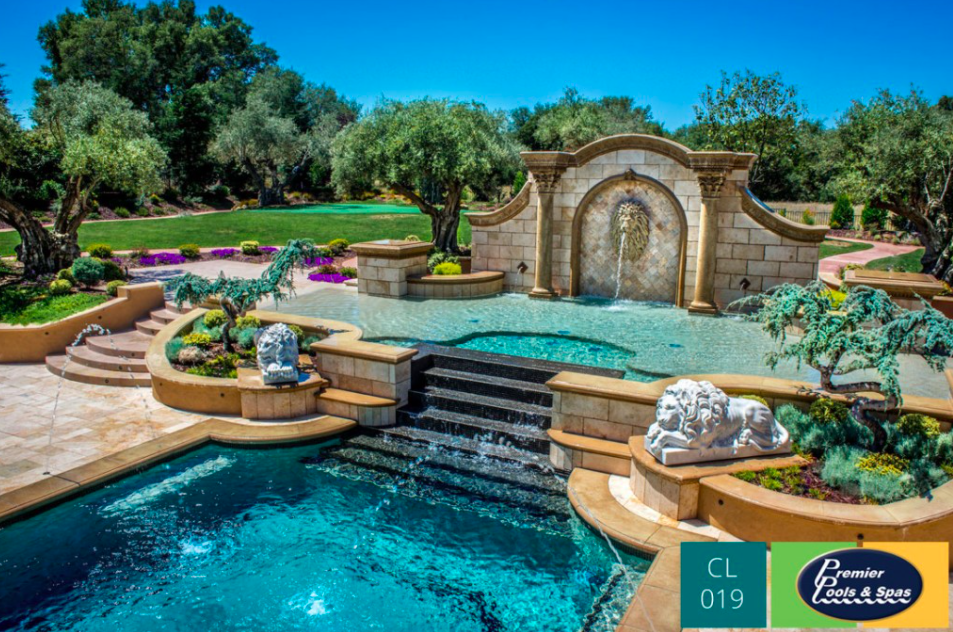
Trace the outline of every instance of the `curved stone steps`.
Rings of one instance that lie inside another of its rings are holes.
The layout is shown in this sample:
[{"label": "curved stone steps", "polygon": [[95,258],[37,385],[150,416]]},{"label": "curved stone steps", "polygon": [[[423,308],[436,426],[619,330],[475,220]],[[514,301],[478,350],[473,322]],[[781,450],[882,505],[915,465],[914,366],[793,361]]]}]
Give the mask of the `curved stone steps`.
[{"label": "curved stone steps", "polygon": [[66,354],[71,357],[71,362],[94,368],[106,370],[148,374],[147,366],[144,359],[129,357],[125,358],[118,356],[100,353],[87,346],[79,346],[66,348]]},{"label": "curved stone steps", "polygon": [[87,337],[86,345],[98,353],[112,356],[129,358],[144,359],[148,348],[153,337],[139,331],[128,331],[109,335]]},{"label": "curved stone steps", "polygon": [[166,308],[165,308],[153,311],[150,315],[151,319],[156,322],[163,325],[170,323],[183,314],[179,312]]},{"label": "curved stone steps", "polygon": [[143,319],[135,323],[136,330],[151,337],[156,335],[161,329],[165,327],[166,323],[162,323],[149,319]]},{"label": "curved stone steps", "polygon": [[67,365],[67,355],[62,355],[51,355],[46,358],[46,366],[53,374],[72,381],[94,385],[116,386],[125,387],[142,386],[147,387],[151,385],[151,375],[147,373],[140,373],[103,369],[87,366],[71,360]]}]

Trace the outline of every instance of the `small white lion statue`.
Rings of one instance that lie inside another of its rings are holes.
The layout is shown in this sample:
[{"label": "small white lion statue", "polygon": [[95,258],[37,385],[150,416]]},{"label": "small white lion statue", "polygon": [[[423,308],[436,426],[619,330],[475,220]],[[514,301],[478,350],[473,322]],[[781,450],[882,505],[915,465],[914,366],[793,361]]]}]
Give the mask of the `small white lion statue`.
[{"label": "small white lion statue", "polygon": [[788,431],[778,424],[769,408],[759,402],[738,398],[730,398],[722,391],[709,382],[682,379],[667,388],[657,402],[656,417],[645,438],[645,449],[664,464],[670,465],[737,458],[768,454],[790,453],[790,441]]},{"label": "small white lion statue", "polygon": [[256,336],[257,354],[258,363],[264,384],[280,384],[298,381],[298,343],[296,334],[284,323],[277,323],[259,331]]}]

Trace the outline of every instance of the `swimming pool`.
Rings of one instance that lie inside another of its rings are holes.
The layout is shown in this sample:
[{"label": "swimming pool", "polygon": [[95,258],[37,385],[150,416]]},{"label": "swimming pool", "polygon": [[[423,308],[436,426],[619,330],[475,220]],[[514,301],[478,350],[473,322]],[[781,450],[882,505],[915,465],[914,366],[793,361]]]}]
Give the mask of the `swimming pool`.
[{"label": "swimming pool", "polygon": [[[281,304],[279,310],[303,315],[350,322],[364,329],[365,339],[406,346],[421,341],[498,353],[591,365],[624,370],[628,379],[647,381],[678,375],[712,373],[736,373],[815,381],[817,372],[788,361],[773,372],[763,364],[763,356],[775,346],[756,324],[733,317],[699,317],[667,304],[621,301],[597,298],[534,300],[523,294],[504,294],[480,299],[392,299],[360,295],[352,289],[326,287]],[[933,372],[921,358],[904,355],[901,359],[901,383],[905,394],[948,398],[949,391],[944,375]]]},{"label": "swimming pool", "polygon": [[602,539],[583,525],[569,506],[564,482],[551,474],[368,435],[329,444],[265,450],[208,446],[26,519],[0,528],[0,629],[109,631],[316,630],[550,631],[613,630],[649,563],[621,552],[624,568]]}]

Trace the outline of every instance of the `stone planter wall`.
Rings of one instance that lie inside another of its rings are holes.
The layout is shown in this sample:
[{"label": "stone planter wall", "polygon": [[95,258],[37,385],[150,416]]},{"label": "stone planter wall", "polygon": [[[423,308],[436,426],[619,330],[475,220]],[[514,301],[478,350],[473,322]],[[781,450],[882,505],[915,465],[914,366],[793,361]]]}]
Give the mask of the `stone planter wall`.
[{"label": "stone planter wall", "polygon": [[425,298],[465,298],[489,296],[497,294],[503,291],[504,272],[480,272],[450,276],[428,275],[407,278],[408,295]]},{"label": "stone planter wall", "polygon": [[49,354],[60,353],[75,341],[80,332],[90,325],[98,325],[112,332],[131,328],[136,321],[164,305],[164,296],[161,282],[118,287],[117,297],[105,303],[55,322],[33,325],[14,325],[0,324],[0,362],[6,363],[25,362],[42,362]]}]

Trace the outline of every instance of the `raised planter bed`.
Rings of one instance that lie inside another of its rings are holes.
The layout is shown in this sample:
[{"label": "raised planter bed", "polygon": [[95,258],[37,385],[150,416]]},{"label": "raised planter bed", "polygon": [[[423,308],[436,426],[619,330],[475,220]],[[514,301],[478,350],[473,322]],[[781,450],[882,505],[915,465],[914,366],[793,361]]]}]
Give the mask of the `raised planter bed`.
[{"label": "raised planter bed", "polygon": [[469,298],[495,295],[503,291],[504,273],[496,271],[482,271],[473,273],[456,275],[426,275],[411,277],[407,279],[408,294],[412,296],[431,298]]}]

